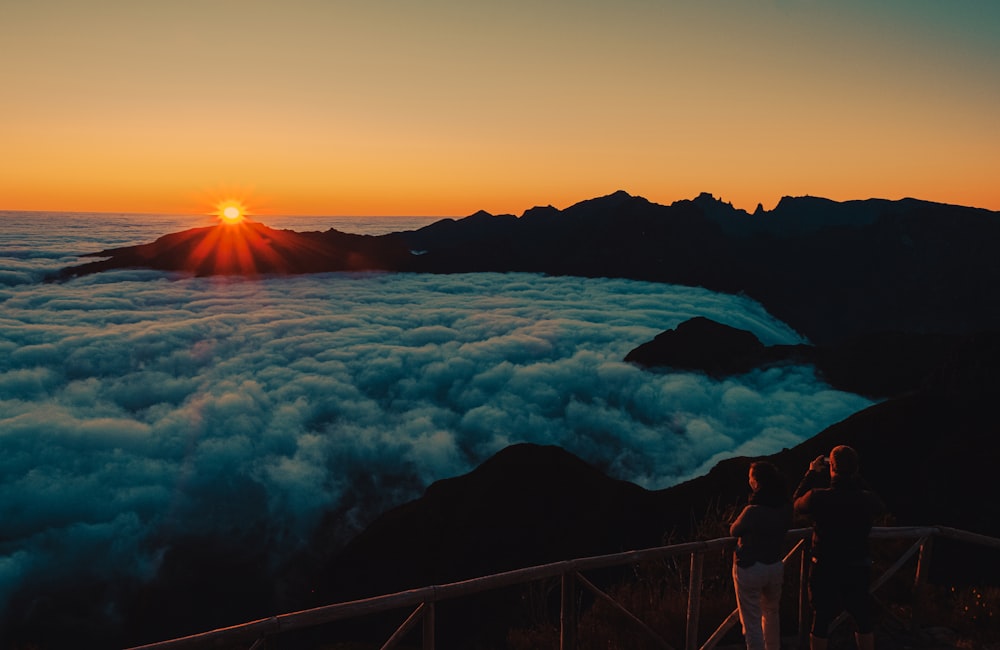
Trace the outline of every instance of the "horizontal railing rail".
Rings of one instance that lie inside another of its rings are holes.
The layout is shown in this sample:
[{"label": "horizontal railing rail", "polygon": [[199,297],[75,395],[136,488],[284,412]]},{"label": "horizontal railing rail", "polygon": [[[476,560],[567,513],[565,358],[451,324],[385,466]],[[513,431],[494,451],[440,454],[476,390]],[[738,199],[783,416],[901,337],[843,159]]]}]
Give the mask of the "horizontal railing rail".
[{"label": "horizontal railing rail", "polygon": [[[562,609],[560,615],[560,648],[574,648],[576,616],[571,604],[574,585],[579,584],[604,600],[614,600],[580,575],[586,571],[629,565],[687,555],[691,557],[685,650],[710,650],[738,620],[737,612],[730,613],[702,646],[697,643],[702,572],[702,559],[706,553],[735,548],[736,537],[704,540],[548,563],[455,582],[418,588],[380,596],[322,606],[283,614],[182,637],[134,647],[127,650],[168,650],[217,646],[220,642],[235,643],[252,641],[251,650],[259,650],[271,636],[343,620],[412,607],[417,607],[382,648],[389,649],[416,625],[423,622],[423,650],[434,650],[434,603],[498,589],[558,577],[562,579]],[[871,539],[911,539],[918,540],[885,573],[872,583],[872,592],[881,586],[915,555],[919,554],[915,583],[919,585],[926,580],[926,566],[929,559],[929,541],[937,535],[1000,550],[1000,539],[943,526],[923,527],[875,527],[871,533]],[[798,554],[800,558],[799,635],[804,638],[808,605],[805,592],[808,549],[806,542],[812,531],[811,527],[789,530],[787,537],[794,545],[783,560],[787,563]],[[642,622],[616,603],[612,603],[663,648],[671,648]]]}]

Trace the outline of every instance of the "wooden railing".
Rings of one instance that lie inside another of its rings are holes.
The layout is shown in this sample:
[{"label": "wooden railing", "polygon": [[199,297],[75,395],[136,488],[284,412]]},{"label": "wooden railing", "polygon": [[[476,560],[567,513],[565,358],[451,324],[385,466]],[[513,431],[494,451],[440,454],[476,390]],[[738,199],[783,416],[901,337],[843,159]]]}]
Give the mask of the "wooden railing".
[{"label": "wooden railing", "polygon": [[[688,555],[690,564],[684,650],[712,650],[738,621],[738,611],[732,611],[700,645],[698,639],[704,558],[707,553],[735,548],[735,537],[713,539],[550,563],[447,584],[426,587],[365,599],[333,604],[284,614],[193,635],[136,647],[128,650],[158,650],[217,647],[221,644],[249,643],[249,650],[262,650],[268,638],[282,633],[383,612],[414,607],[413,611],[382,646],[382,650],[392,649],[418,625],[422,625],[422,646],[424,650],[433,650],[435,646],[435,606],[437,602],[557,577],[561,579],[560,648],[566,650],[576,649],[578,613],[576,609],[575,589],[582,587],[623,616],[647,639],[666,650],[675,650],[658,633],[582,575],[585,571],[630,565]],[[913,587],[918,590],[926,581],[932,541],[935,537],[946,537],[1000,550],[1000,539],[945,527],[881,527],[872,529],[871,538],[875,540],[916,540],[907,550],[873,582],[870,590],[873,594],[916,555],[918,559]],[[797,559],[799,572],[798,617],[799,647],[806,647],[810,609],[807,596],[808,544],[811,528],[789,530],[788,539],[793,545],[783,560],[788,567]],[[833,624],[838,626],[844,615]]]}]

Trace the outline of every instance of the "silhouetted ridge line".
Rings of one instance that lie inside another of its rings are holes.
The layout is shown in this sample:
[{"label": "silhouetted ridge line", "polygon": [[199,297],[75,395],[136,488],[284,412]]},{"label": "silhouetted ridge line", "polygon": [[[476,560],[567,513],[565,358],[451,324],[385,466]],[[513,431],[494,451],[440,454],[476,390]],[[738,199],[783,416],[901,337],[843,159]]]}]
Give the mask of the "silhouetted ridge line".
[{"label": "silhouetted ridge line", "polygon": [[[260,224],[247,224],[244,231],[223,230],[226,226],[188,231],[149,244],[100,252],[108,259],[62,270],[61,279],[107,270],[138,267],[207,274],[276,274],[366,270],[442,273],[515,271],[588,277],[620,277],[701,287],[721,292],[746,294],[815,343],[829,343],[879,331],[965,333],[1000,327],[1000,294],[990,288],[1000,285],[1000,257],[994,253],[1000,238],[1000,216],[997,212],[909,199],[838,202],[814,197],[783,198],[774,210],[746,213],[706,193],[666,207],[620,191],[559,210],[550,206],[531,208],[520,217],[479,212],[459,220],[442,220],[416,230],[377,236],[349,235],[332,229],[323,233],[276,231]],[[243,232],[249,243],[242,245],[233,232]]]}]

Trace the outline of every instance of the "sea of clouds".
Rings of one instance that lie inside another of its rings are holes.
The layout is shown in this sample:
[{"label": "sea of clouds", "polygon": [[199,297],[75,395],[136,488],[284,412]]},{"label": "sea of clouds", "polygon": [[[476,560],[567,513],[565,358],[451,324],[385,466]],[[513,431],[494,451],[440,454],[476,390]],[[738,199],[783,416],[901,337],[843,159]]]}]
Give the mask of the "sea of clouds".
[{"label": "sea of clouds", "polygon": [[829,389],[806,367],[775,368],[717,382],[697,373],[651,373],[621,362],[627,351],[695,315],[752,331],[766,344],[798,342],[799,337],[748,299],[696,289],[625,280],[556,278],[527,274],[412,275],[404,274],[334,274],[262,280],[191,278],[146,271],[105,273],[60,284],[15,283],[0,292],[0,607],[23,582],[81,570],[146,579],[155,576],[164,547],[175,534],[231,535],[263,523],[282,532],[276,553],[292,553],[327,511],[339,511],[345,539],[386,508],[419,496],[432,481],[465,473],[505,446],[522,441],[559,445],[610,473],[649,488],[663,488],[704,472],[725,456],[772,453],[797,443],[870,404],[861,397]]}]

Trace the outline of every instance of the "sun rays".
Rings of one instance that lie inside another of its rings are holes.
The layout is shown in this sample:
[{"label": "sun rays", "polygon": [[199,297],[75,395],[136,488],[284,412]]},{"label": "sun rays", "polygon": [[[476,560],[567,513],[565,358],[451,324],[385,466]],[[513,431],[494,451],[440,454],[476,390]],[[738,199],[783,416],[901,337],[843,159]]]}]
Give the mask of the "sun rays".
[{"label": "sun rays", "polygon": [[220,222],[233,225],[242,222],[250,213],[245,204],[240,199],[232,198],[229,198],[218,201],[215,205],[215,209],[212,214],[218,217]]}]

